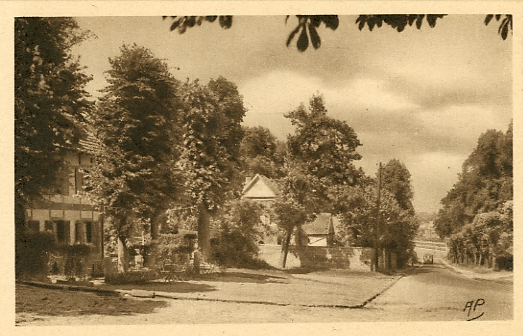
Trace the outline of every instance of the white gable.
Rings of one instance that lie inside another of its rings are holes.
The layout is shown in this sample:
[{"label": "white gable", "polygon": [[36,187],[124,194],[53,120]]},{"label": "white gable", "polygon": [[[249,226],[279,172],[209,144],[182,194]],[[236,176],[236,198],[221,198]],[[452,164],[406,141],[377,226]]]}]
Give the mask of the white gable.
[{"label": "white gable", "polygon": [[276,196],[275,192],[260,178],[257,178],[251,186],[245,191],[244,196],[246,198],[275,198]]}]

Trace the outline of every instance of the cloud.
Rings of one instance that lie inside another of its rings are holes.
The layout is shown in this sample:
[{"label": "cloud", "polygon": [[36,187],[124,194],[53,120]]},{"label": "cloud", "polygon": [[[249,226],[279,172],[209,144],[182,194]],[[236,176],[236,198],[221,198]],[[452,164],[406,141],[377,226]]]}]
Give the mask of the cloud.
[{"label": "cloud", "polygon": [[414,193],[413,205],[417,211],[436,211],[440,206],[441,200],[458,180],[458,175],[461,171],[461,165],[468,155],[443,152],[429,152],[417,154],[406,154],[404,150],[401,156],[377,154],[364,155],[364,159],[357,163],[357,167],[362,167],[365,172],[372,177],[376,176],[379,162],[385,164],[394,158],[403,162],[411,174],[411,181]]},{"label": "cloud", "polygon": [[479,135],[491,127],[505,132],[512,116],[512,55],[511,38],[504,42],[498,35],[496,25],[484,26],[484,15],[450,15],[439,21],[434,29],[424,25],[421,30],[410,27],[399,33],[389,27],[359,31],[354,23],[356,16],[340,16],[340,27],[335,31],[321,27],[322,48],[299,53],[294,44],[286,48],[285,41],[297,22],[293,16],[285,26],[285,16],[235,16],[232,29],[223,30],[216,24],[205,23],[182,34],[168,31],[169,23],[158,17],[88,17],[79,19],[81,26],[93,31],[100,38],[82,43],[77,52],[96,80],[89,84],[89,90],[100,89],[104,84],[102,72],[108,69],[107,57],[116,56],[121,43],[135,43],[149,47],[157,57],[167,60],[175,76],[181,80],[199,78],[204,83],[221,75],[236,83],[248,110],[243,124],[266,126],[282,140],[294,128],[283,115],[303,103],[307,104],[311,95],[318,91],[324,95],[330,116],[346,121],[356,132],[364,146],[357,148],[364,158],[358,164],[370,175],[375,175],[378,163],[397,158],[406,163],[413,177],[416,191],[415,205],[423,210],[436,209],[441,198],[452,185],[463,161],[475,146]]},{"label": "cloud", "polygon": [[470,153],[480,135],[489,129],[495,129],[505,131],[508,127],[511,115],[506,109],[496,106],[489,106],[474,104],[468,104],[470,105],[450,106],[440,109],[424,111],[417,114],[416,119],[423,127],[424,133],[434,139],[440,139],[440,141],[454,139],[449,145],[457,146],[461,152]]},{"label": "cloud", "polygon": [[272,71],[265,75],[251,79],[239,87],[239,91],[243,95],[245,104],[250,111],[249,113],[263,114],[272,113],[286,113],[294,109],[301,103],[307,104],[310,96],[322,88],[321,80],[294,72],[282,70],[284,71]]},{"label": "cloud", "polygon": [[404,162],[407,168],[411,173],[411,179],[414,191],[414,198],[413,203],[415,208],[422,211],[439,208],[441,200],[458,180],[458,175],[461,171],[462,164],[468,155],[443,152],[430,152],[417,155],[413,155],[405,159]]},{"label": "cloud", "polygon": [[410,110],[418,108],[418,106],[403,96],[395,92],[390,90],[386,81],[382,79],[363,78],[349,80],[346,85],[335,89],[326,89],[325,96],[329,104],[335,105],[352,110],[362,110],[362,109],[381,112]]},{"label": "cloud", "polygon": [[339,111],[376,111],[386,113],[390,111],[404,111],[418,108],[419,107],[401,95],[389,90],[385,81],[369,78],[359,78],[347,80],[344,85],[333,87],[327,86],[320,78],[309,76],[296,72],[285,70],[276,70],[247,81],[239,88],[244,97],[245,104],[253,108],[252,113],[277,113],[283,111],[289,111],[295,108],[301,103],[307,104],[312,94],[319,92],[325,97],[326,104],[333,114],[343,114]]},{"label": "cloud", "polygon": [[326,85],[321,79],[296,72],[285,70],[276,70],[250,80],[239,86],[239,91],[244,97],[244,102],[249,111],[245,119],[246,125],[264,118],[279,118],[271,115],[278,114],[283,121],[283,114],[293,110],[302,103],[307,105],[310,97],[314,94],[320,92],[324,97],[329,114],[333,117],[348,121],[349,125],[353,126],[354,121],[361,125],[376,125],[368,118],[388,118],[392,115],[402,118],[405,111],[417,109],[419,107],[403,97],[390,91],[384,81],[370,78],[360,78],[346,81],[343,85],[334,87]]}]

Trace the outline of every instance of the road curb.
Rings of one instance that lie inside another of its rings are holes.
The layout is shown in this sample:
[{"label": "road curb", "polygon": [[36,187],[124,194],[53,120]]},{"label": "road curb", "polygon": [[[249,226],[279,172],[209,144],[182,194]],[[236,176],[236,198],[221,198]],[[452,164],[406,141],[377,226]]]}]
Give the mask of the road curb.
[{"label": "road curb", "polygon": [[21,284],[50,289],[76,291],[90,292],[102,295],[117,296],[123,296],[127,295],[139,298],[158,298],[178,300],[199,301],[236,303],[255,304],[278,306],[295,306],[313,308],[326,308],[349,309],[355,309],[362,308],[390,288],[406,274],[402,274],[385,288],[360,304],[352,305],[328,304],[308,304],[292,303],[268,301],[221,298],[210,298],[198,297],[182,296],[169,292],[154,291],[133,289],[132,290],[114,289],[105,289],[83,286],[78,286],[66,284],[58,284],[33,281],[16,281],[17,284]]},{"label": "road curb", "polygon": [[63,290],[75,291],[92,292],[103,295],[118,296],[121,294],[114,290],[96,288],[92,287],[82,286],[78,286],[66,284],[60,284],[48,283],[33,281],[16,281],[17,284],[22,284],[30,286],[44,288],[48,289]]},{"label": "road curb", "polygon": [[[351,309],[360,308],[361,305],[343,305],[331,304],[310,304],[288,303],[268,301],[241,300],[236,299],[214,298],[190,297],[178,296],[174,294],[167,292],[155,292],[155,297],[167,298],[175,300],[203,301],[216,302],[238,303],[253,304],[269,305],[276,306],[296,306],[314,308],[330,308]],[[126,291],[126,294],[130,294],[130,291]]]},{"label": "road curb", "polygon": [[213,298],[191,297],[179,296],[175,294],[167,292],[155,292],[155,297],[170,298],[168,299],[179,300],[201,301],[220,302],[240,303],[257,304],[269,305],[282,306],[288,306],[293,304],[286,303],[282,303],[267,301],[240,300],[235,299]]},{"label": "road curb", "polygon": [[480,281],[484,280],[488,281],[507,282],[513,282],[513,274],[498,276],[489,277],[484,275],[480,273],[477,273],[471,270],[464,270],[449,263],[448,261],[441,258],[440,261],[442,266],[446,268],[452,272],[458,274],[467,278]]},{"label": "road curb", "polygon": [[406,273],[403,273],[388,286],[378,293],[371,297],[365,301],[360,305],[353,307],[356,308],[364,308],[367,304],[371,302],[382,294],[384,293],[394,285],[401,279],[406,276]]}]

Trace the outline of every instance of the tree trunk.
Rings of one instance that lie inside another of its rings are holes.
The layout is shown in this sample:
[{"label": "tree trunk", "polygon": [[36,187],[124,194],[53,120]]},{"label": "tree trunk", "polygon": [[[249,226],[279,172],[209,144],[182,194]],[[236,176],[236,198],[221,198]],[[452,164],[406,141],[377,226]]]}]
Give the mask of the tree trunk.
[{"label": "tree trunk", "polygon": [[497,258],[493,253],[491,257],[492,259],[492,269],[495,271],[499,271],[499,267],[497,262]]},{"label": "tree trunk", "polygon": [[147,257],[147,267],[150,268],[155,268],[157,261],[158,250],[159,228],[160,223],[159,220],[161,217],[160,215],[156,215],[155,217],[151,219],[151,242],[149,251],[149,255]]},{"label": "tree trunk", "polygon": [[117,248],[118,254],[118,272],[123,273],[121,272],[126,272],[128,267],[127,249],[125,245],[125,237],[118,235],[118,244]]},{"label": "tree trunk", "polygon": [[373,269],[374,272],[378,272],[379,268],[379,257],[380,249],[375,244],[374,252]]},{"label": "tree trunk", "polygon": [[19,235],[20,234],[24,231],[26,223],[26,209],[27,205],[22,196],[18,196],[15,192],[15,235]]},{"label": "tree trunk", "polygon": [[15,191],[15,276],[18,278],[21,274],[21,264],[24,260],[22,256],[24,252],[23,245],[23,240],[22,235],[25,229],[26,221],[26,209],[27,205],[23,197],[19,196]]},{"label": "tree trunk", "polygon": [[284,242],[282,247],[283,251],[282,251],[283,253],[282,268],[285,268],[286,266],[287,257],[292,233],[292,230],[288,230],[290,231],[287,231],[287,235]]},{"label": "tree trunk", "polygon": [[204,204],[201,204],[199,208],[198,221],[198,245],[202,253],[204,262],[211,260],[212,254],[210,240],[210,215],[209,211]]}]

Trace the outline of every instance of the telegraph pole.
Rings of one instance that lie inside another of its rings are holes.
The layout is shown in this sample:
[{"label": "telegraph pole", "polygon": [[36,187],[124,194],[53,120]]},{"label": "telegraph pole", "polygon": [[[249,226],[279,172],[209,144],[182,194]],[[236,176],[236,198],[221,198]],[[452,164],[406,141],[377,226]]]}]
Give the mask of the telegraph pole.
[{"label": "telegraph pole", "polygon": [[374,267],[374,271],[377,272],[379,267],[379,233],[380,223],[379,225],[380,219],[380,209],[381,187],[381,173],[382,165],[380,161],[378,169],[377,184],[377,211],[375,227],[375,244]]}]

